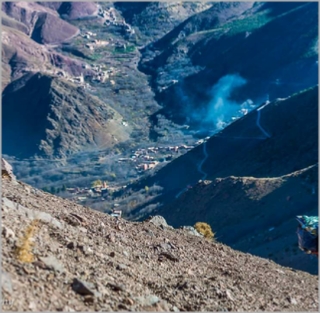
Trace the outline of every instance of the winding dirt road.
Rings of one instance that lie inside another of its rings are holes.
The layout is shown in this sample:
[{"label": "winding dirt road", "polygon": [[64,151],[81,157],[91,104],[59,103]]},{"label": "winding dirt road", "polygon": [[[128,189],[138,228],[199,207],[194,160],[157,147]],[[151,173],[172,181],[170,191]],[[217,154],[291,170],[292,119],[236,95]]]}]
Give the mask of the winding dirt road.
[{"label": "winding dirt road", "polygon": [[260,120],[261,112],[260,114],[261,110],[265,107],[265,105],[257,109],[257,117],[256,124],[257,126],[267,138],[270,138],[271,137],[267,132],[260,124]]},{"label": "winding dirt road", "polygon": [[204,142],[203,145],[203,149],[204,157],[198,165],[197,168],[198,172],[202,174],[203,175],[201,179],[204,180],[205,180],[208,174],[202,170],[202,167],[205,161],[207,160],[208,156],[207,150],[206,147],[206,143],[208,142]]},{"label": "winding dirt road", "polygon": [[[264,139],[269,138],[272,136],[261,126],[260,122],[261,114],[261,110],[270,102],[267,102],[267,103],[257,109],[257,115],[256,124],[259,129],[260,129],[264,136],[260,138],[256,137],[251,137],[253,138],[247,137],[233,137],[236,139]],[[202,168],[203,164],[205,163],[209,156],[207,150],[207,145],[206,147],[207,142],[205,141],[203,144],[203,152],[204,156],[202,160],[198,163],[197,167],[197,171],[202,175],[201,180],[205,180],[207,178],[208,174],[209,173],[204,172]],[[182,194],[188,190],[188,187],[187,187],[183,189],[175,196],[176,199],[180,197],[181,195]]]}]

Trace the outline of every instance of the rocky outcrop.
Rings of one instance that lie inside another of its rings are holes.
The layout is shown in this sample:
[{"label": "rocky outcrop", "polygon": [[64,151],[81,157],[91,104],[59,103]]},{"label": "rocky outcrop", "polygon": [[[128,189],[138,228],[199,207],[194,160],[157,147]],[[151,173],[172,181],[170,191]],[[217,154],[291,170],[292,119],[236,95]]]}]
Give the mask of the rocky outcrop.
[{"label": "rocky outcrop", "polygon": [[190,226],[182,226],[181,229],[192,235],[200,237],[203,237],[203,235],[197,231],[194,227]]},{"label": "rocky outcrop", "polygon": [[15,180],[16,178],[14,174],[13,173],[12,166],[3,158],[1,158],[1,165],[2,177],[6,177],[12,180]]},{"label": "rocky outcrop", "polygon": [[171,228],[172,230],[172,227],[168,225],[165,219],[161,216],[157,215],[158,216],[154,216],[148,219],[148,223],[149,222],[155,225],[156,226],[163,228]]}]

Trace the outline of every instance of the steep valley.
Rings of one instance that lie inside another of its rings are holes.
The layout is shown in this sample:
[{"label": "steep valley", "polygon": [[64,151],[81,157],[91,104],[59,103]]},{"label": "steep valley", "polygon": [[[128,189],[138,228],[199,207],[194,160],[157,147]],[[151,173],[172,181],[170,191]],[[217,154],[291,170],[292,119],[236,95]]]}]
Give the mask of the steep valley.
[{"label": "steep valley", "polygon": [[[313,2],[26,2],[2,2],[2,154],[11,165],[18,180],[44,191],[43,196],[49,198],[48,192],[70,200],[67,204],[81,205],[95,209],[97,218],[115,209],[122,210],[124,220],[143,221],[151,215],[161,215],[175,228],[202,222],[209,223],[216,234],[216,240],[235,249],[316,275],[318,271],[317,259],[300,251],[297,245],[295,215],[317,215],[318,193],[318,3]],[[219,307],[198,305],[196,309]],[[187,305],[179,308],[185,310],[192,308]],[[9,194],[12,187],[5,185]]]}]

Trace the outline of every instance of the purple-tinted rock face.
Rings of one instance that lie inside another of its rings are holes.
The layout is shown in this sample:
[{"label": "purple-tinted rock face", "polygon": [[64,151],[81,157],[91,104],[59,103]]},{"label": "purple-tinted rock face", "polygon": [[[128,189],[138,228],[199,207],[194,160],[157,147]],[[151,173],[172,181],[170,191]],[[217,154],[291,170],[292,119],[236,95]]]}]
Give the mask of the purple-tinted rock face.
[{"label": "purple-tinted rock face", "polygon": [[26,33],[31,36],[32,39],[41,44],[59,44],[73,37],[78,33],[78,28],[61,19],[55,9],[55,6],[45,6],[34,3],[29,3],[19,2],[17,3],[2,3],[2,11],[6,13],[10,17],[23,24],[27,27]]}]

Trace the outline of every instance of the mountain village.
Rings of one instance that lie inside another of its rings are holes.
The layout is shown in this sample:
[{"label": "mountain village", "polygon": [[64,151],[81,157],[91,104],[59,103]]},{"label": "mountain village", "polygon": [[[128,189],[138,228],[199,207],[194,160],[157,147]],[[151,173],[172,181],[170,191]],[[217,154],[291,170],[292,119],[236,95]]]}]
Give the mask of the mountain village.
[{"label": "mountain village", "polygon": [[[132,151],[131,157],[120,157],[117,162],[120,163],[129,163],[133,165],[138,175],[154,169],[163,162],[171,161],[175,158],[183,154],[201,144],[207,141],[210,137],[207,137],[199,140],[193,145],[184,145],[186,144],[171,146],[165,146],[142,148]],[[78,203],[83,203],[89,200],[104,200],[111,196],[115,192],[120,192],[126,188],[126,185],[113,185],[105,181],[97,180],[89,187],[74,187],[66,188],[66,191],[72,196],[72,200]]]}]

